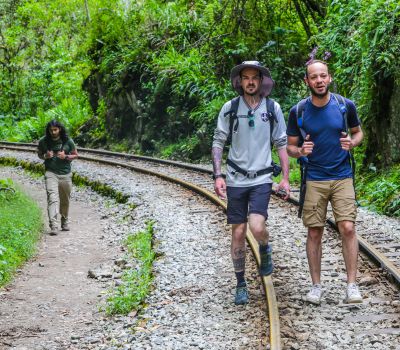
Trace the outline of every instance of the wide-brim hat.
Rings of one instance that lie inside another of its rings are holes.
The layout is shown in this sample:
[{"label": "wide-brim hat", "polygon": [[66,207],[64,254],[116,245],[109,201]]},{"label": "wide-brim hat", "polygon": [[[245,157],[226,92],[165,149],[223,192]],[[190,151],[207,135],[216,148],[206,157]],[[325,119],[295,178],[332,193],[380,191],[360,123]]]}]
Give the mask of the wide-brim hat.
[{"label": "wide-brim hat", "polygon": [[260,90],[260,95],[264,97],[269,96],[273,88],[275,83],[271,77],[269,69],[263,66],[260,62],[256,61],[245,61],[240,64],[236,66],[232,69],[230,77],[231,79],[232,87],[241,95],[245,94],[241,86],[240,79],[240,73],[243,69],[248,68],[252,68],[256,69],[260,71],[263,77]]}]

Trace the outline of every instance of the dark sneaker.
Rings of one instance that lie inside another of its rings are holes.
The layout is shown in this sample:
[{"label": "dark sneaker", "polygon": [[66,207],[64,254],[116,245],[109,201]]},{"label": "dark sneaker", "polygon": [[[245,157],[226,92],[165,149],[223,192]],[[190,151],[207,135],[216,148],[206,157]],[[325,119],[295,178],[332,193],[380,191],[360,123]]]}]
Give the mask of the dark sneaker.
[{"label": "dark sneaker", "polygon": [[58,234],[58,229],[55,227],[50,227],[50,230],[49,235],[54,236]]},{"label": "dark sneaker", "polygon": [[61,217],[61,227],[62,231],[68,231],[70,230],[68,222],[68,218]]},{"label": "dark sneaker", "polygon": [[70,229],[68,223],[65,223],[61,225],[62,232],[63,231],[70,231]]},{"label": "dark sneaker", "polygon": [[248,293],[247,286],[245,285],[241,286],[237,286],[236,289],[235,301],[235,305],[240,305],[247,304],[248,302]]},{"label": "dark sneaker", "polygon": [[260,274],[263,276],[268,276],[272,274],[273,270],[272,254],[272,250],[271,246],[268,246],[266,250],[260,251],[260,256],[261,260],[260,265]]}]

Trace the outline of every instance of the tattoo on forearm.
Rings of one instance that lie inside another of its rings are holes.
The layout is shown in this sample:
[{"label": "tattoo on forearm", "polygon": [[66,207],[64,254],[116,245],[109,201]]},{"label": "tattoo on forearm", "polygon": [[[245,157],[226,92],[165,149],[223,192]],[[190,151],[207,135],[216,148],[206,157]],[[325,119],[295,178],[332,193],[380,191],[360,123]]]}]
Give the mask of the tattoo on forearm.
[{"label": "tattoo on forearm", "polygon": [[221,174],[221,166],[223,150],[221,148],[213,147],[212,150],[212,156],[213,168],[214,174]]},{"label": "tattoo on forearm", "polygon": [[235,250],[234,248],[232,259],[235,273],[236,272],[240,272],[245,270],[245,249],[243,248],[237,248]]}]

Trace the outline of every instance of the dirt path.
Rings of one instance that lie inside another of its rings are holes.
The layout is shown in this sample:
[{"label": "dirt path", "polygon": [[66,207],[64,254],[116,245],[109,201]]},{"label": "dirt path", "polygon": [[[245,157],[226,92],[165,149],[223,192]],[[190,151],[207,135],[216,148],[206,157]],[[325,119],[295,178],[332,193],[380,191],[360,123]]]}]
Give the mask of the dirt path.
[{"label": "dirt path", "polygon": [[[61,232],[56,236],[51,236],[44,234],[38,247],[38,254],[22,268],[12,284],[0,290],[0,349],[61,349],[60,344],[72,337],[79,338],[85,325],[90,325],[98,315],[98,296],[102,290],[102,284],[97,281],[87,277],[89,269],[96,268],[102,263],[109,262],[115,248],[110,248],[102,239],[102,225],[101,214],[85,202],[73,200],[71,204],[71,232]],[[0,178],[9,177],[21,185],[42,207],[47,227],[45,189],[36,183],[27,183],[27,178],[16,174],[5,168],[0,168]]]}]

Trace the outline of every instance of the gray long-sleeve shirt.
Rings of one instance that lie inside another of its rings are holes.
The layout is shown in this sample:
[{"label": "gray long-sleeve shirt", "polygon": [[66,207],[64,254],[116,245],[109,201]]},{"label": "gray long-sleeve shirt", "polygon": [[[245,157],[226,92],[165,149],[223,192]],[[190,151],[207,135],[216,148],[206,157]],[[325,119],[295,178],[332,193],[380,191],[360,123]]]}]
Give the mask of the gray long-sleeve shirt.
[{"label": "gray long-sleeve shirt", "polygon": [[[232,134],[232,141],[228,156],[228,158],[241,168],[247,171],[259,171],[271,166],[272,159],[271,154],[270,129],[265,98],[263,98],[260,104],[254,111],[254,128],[249,126],[248,112],[250,109],[242,97],[240,97],[237,116],[239,123],[237,132]],[[272,182],[272,173],[259,176],[253,179],[244,176],[227,165],[227,185],[234,187],[247,187]],[[213,143],[213,147],[223,148],[229,133],[229,116],[223,116],[231,107],[231,103],[229,100],[222,108],[219,114],[217,126],[214,133]],[[286,147],[287,142],[285,121],[279,104],[275,101],[274,108],[278,123],[275,122],[272,135],[272,142],[277,149]]]}]

